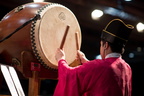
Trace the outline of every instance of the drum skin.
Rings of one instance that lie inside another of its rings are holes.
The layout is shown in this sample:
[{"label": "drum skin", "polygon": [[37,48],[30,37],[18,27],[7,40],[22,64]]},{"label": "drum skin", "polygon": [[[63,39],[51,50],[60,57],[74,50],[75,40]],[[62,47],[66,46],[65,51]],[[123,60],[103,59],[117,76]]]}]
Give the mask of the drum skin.
[{"label": "drum skin", "polygon": [[[32,22],[29,23],[29,24],[24,27],[14,34],[9,38],[0,43],[0,63],[13,66],[25,77],[27,78],[32,77],[32,71],[39,71],[39,78],[46,78],[53,79],[57,78],[57,70],[53,69],[54,68],[49,68],[49,66],[44,66],[39,63],[42,63],[38,60],[33,51],[31,40],[31,28]],[[38,10],[42,7],[48,4],[52,4],[49,2],[40,2],[38,3],[31,3],[25,4],[14,9],[5,15],[1,21],[0,22],[0,40],[1,40],[13,32],[18,28],[28,21],[32,18],[34,18]],[[37,64],[39,67],[32,65],[32,63]],[[37,67],[33,69],[32,68],[32,67]]]}]

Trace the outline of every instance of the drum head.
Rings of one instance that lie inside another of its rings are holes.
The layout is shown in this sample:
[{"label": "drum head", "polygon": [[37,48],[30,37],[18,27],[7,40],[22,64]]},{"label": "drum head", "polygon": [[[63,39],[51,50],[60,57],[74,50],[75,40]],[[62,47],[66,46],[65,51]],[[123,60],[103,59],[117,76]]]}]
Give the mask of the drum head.
[{"label": "drum head", "polygon": [[57,69],[58,65],[56,60],[55,59],[55,53],[57,49],[58,48],[60,47],[62,40],[63,37],[67,26],[70,26],[67,35],[64,45],[64,49],[66,57],[66,60],[69,65],[76,59],[77,51],[75,35],[76,32],[78,32],[78,39],[79,47],[80,49],[81,41],[81,32],[78,21],[77,20],[74,14],[67,8],[59,4],[57,4],[51,3],[53,4],[49,4],[38,10],[38,14],[40,14],[41,18],[42,19],[33,22],[32,24],[31,35],[33,50],[34,53],[40,62],[41,63],[47,67],[54,68],[52,69]]}]

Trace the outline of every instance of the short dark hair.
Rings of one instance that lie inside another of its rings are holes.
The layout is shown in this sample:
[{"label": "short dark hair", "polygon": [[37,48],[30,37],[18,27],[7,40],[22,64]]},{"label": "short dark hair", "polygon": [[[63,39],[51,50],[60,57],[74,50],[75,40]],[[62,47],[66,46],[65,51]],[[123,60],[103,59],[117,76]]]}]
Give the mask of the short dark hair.
[{"label": "short dark hair", "polygon": [[[114,52],[122,54],[124,53],[124,47],[126,46],[120,45],[113,43],[108,42],[108,43],[111,48],[112,52]],[[103,43],[104,45],[107,41],[103,39],[100,39],[104,42]]]}]

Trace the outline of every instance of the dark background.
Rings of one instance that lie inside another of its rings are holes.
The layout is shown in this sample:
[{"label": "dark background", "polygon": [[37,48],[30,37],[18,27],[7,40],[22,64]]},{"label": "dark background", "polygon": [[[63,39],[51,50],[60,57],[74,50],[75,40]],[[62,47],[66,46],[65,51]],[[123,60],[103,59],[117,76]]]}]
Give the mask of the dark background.
[{"label": "dark background", "polygon": [[[144,82],[144,33],[139,33],[136,29],[136,25],[139,21],[144,23],[144,0],[132,0],[131,2],[127,2],[123,0],[72,0],[46,0],[46,2],[50,2],[57,3],[61,4],[67,7],[74,13],[78,20],[81,28],[82,36],[82,40],[81,49],[89,60],[95,59],[95,55],[99,55],[99,43],[101,31],[109,21],[115,18],[119,18],[123,20],[125,22],[134,25],[135,28],[132,33],[127,44],[125,52],[123,55],[123,57],[130,65],[133,71],[133,85],[132,83],[133,87],[132,95],[135,96],[144,96],[144,88],[143,90]],[[1,0],[0,3],[0,19],[1,19],[10,11],[16,7],[20,5],[28,3],[33,2],[32,0]],[[111,14],[104,14],[100,19],[95,21],[91,19],[90,15],[92,10],[97,9],[95,8],[103,9],[103,10],[110,7],[115,8],[120,11],[129,14],[129,16],[125,15],[124,16]],[[47,80],[47,79],[41,81],[40,94],[42,96],[52,96],[55,87],[57,83],[57,80]],[[0,94],[10,94],[7,86],[5,82],[4,80],[2,86],[0,90]],[[25,93],[26,95],[28,92],[28,80],[22,79],[20,79]],[[129,56],[130,52],[134,54],[134,58],[130,58]]]}]

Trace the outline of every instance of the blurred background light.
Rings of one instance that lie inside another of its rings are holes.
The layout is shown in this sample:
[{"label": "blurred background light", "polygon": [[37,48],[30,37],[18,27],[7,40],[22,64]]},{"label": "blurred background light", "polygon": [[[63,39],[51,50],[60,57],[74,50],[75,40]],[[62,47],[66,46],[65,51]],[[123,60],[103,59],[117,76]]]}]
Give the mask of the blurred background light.
[{"label": "blurred background light", "polygon": [[141,47],[137,47],[137,52],[142,52],[142,48]]},{"label": "blurred background light", "polygon": [[35,2],[44,2],[44,0],[32,0]]},{"label": "blurred background light", "polygon": [[129,58],[134,58],[134,53],[129,53]]},{"label": "blurred background light", "polygon": [[138,32],[144,32],[144,24],[140,22],[136,25],[136,27]]},{"label": "blurred background light", "polygon": [[128,2],[131,1],[133,0],[131,0],[124,0]]},{"label": "blurred background light", "polygon": [[125,19],[130,20],[136,21],[137,19],[137,17],[130,15],[132,14],[127,13],[122,10],[117,9],[112,7],[107,7],[104,9],[104,13],[112,16],[117,16],[117,17]]},{"label": "blurred background light", "polygon": [[91,16],[93,20],[97,20],[98,19],[103,15],[103,11],[101,10],[96,9],[92,11]]}]

